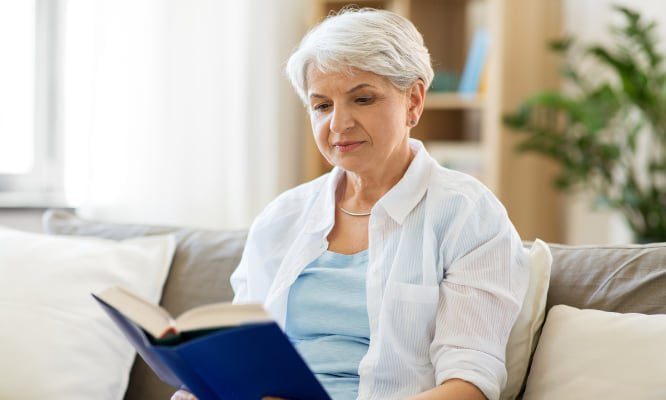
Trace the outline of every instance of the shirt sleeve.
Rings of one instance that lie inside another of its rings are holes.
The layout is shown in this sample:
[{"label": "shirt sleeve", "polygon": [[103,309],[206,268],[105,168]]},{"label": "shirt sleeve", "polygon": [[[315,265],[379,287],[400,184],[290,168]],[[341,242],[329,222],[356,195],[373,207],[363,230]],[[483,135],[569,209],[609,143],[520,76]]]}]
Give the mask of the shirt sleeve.
[{"label": "shirt sleeve", "polygon": [[454,377],[474,384],[491,400],[499,398],[500,392],[506,383],[505,350],[509,335],[520,310],[527,287],[529,275],[526,256],[519,237],[499,201],[488,193],[468,209],[462,219],[455,243],[445,243],[441,245],[457,253],[446,269],[445,276],[439,287],[439,297],[434,336],[430,352],[436,375],[437,385]]},{"label": "shirt sleeve", "polygon": [[231,273],[230,281],[234,294],[233,303],[238,304],[249,303],[248,276],[248,260],[251,256],[249,250],[250,237],[249,235],[239,264],[232,274]]},{"label": "shirt sleeve", "polygon": [[254,220],[248,232],[248,235],[239,264],[230,277],[230,283],[234,292],[233,304],[263,303],[272,277],[266,270],[263,256],[266,250],[261,248],[261,242],[266,243],[271,242],[265,238],[272,234],[274,230],[270,223],[273,212],[273,202]]}]

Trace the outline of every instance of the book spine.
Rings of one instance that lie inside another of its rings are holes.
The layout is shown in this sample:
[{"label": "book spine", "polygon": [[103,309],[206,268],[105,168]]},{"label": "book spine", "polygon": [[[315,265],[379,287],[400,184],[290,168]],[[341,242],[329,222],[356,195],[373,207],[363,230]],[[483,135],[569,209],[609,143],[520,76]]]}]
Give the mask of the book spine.
[{"label": "book spine", "polygon": [[483,28],[480,28],[476,30],[473,38],[465,65],[459,86],[459,93],[470,94],[477,93],[480,79],[487,55],[490,39],[487,30]]}]

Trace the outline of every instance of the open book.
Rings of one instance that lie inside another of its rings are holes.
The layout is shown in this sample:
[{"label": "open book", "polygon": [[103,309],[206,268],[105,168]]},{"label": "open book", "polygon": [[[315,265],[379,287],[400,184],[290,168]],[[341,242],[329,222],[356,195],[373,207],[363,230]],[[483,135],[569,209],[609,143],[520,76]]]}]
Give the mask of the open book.
[{"label": "open book", "polygon": [[270,317],[260,304],[236,305],[229,303],[221,303],[199,306],[173,318],[166,310],[121,287],[116,286],[93,295],[146,362],[161,379],[175,388],[186,388],[201,400],[254,399],[259,400],[266,395],[294,400],[331,400],[279,326]]},{"label": "open book", "polygon": [[135,294],[126,288],[119,286],[115,286],[93,296],[111,306],[138,325],[150,335],[153,341],[169,340],[187,333],[227,327],[236,327],[247,323],[266,322],[273,320],[260,304],[233,305],[227,302],[200,306],[187,311],[175,318],[170,315],[167,310]]}]

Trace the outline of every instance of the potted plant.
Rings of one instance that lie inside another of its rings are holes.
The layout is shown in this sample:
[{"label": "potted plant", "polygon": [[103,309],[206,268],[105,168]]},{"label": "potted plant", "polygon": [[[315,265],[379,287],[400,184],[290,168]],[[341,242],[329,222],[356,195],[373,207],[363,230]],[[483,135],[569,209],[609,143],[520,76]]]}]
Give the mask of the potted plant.
[{"label": "potted plant", "polygon": [[638,241],[666,241],[666,72],[663,55],[657,51],[656,22],[646,22],[639,13],[624,7],[615,7],[623,16],[623,25],[610,28],[613,38],[611,45],[581,45],[572,37],[551,43],[550,48],[563,56],[562,76],[565,82],[564,90],[536,93],[525,100],[516,112],[504,117],[504,123],[525,136],[516,149],[540,153],[557,161],[562,168],[555,181],[556,188],[563,190],[591,190],[595,196],[595,205],[617,209],[622,213]]}]

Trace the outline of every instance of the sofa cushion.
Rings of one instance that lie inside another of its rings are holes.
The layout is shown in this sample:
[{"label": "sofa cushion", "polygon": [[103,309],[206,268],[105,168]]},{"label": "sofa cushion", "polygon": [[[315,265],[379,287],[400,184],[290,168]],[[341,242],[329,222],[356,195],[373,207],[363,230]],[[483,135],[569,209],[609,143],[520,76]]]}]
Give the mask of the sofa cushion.
[{"label": "sofa cushion", "polygon": [[0,360],[0,399],[93,399],[120,400],[124,396],[135,351],[98,304],[92,299],[91,292],[101,291],[112,285],[122,285],[153,301],[159,301],[175,247],[175,240],[171,235],[132,239],[120,242],[95,238],[59,237],[0,228],[0,318],[2,325],[0,332],[1,353]]},{"label": "sofa cushion", "polygon": [[553,259],[547,308],[560,304],[564,304],[579,308],[626,313],[666,314],[666,249],[666,242],[644,245],[571,246],[549,244]]},{"label": "sofa cushion", "polygon": [[[178,314],[197,305],[221,301],[229,301],[234,297],[229,281],[229,276],[239,262],[246,239],[246,231],[219,231],[148,225],[111,223],[86,220],[64,210],[51,210],[44,214],[43,223],[45,232],[52,234],[91,236],[119,240],[134,237],[156,235],[171,233],[176,237],[176,248],[170,272],[165,285],[161,305],[174,315]],[[127,400],[170,398],[174,389],[159,380],[139,356],[132,370],[130,382],[126,397]]]},{"label": "sofa cushion", "polygon": [[666,351],[666,315],[624,314],[590,310],[583,310],[558,304],[549,311],[535,355],[524,396],[524,400],[597,399],[611,400],[640,399],[666,399],[666,387],[664,383],[664,355]]}]

